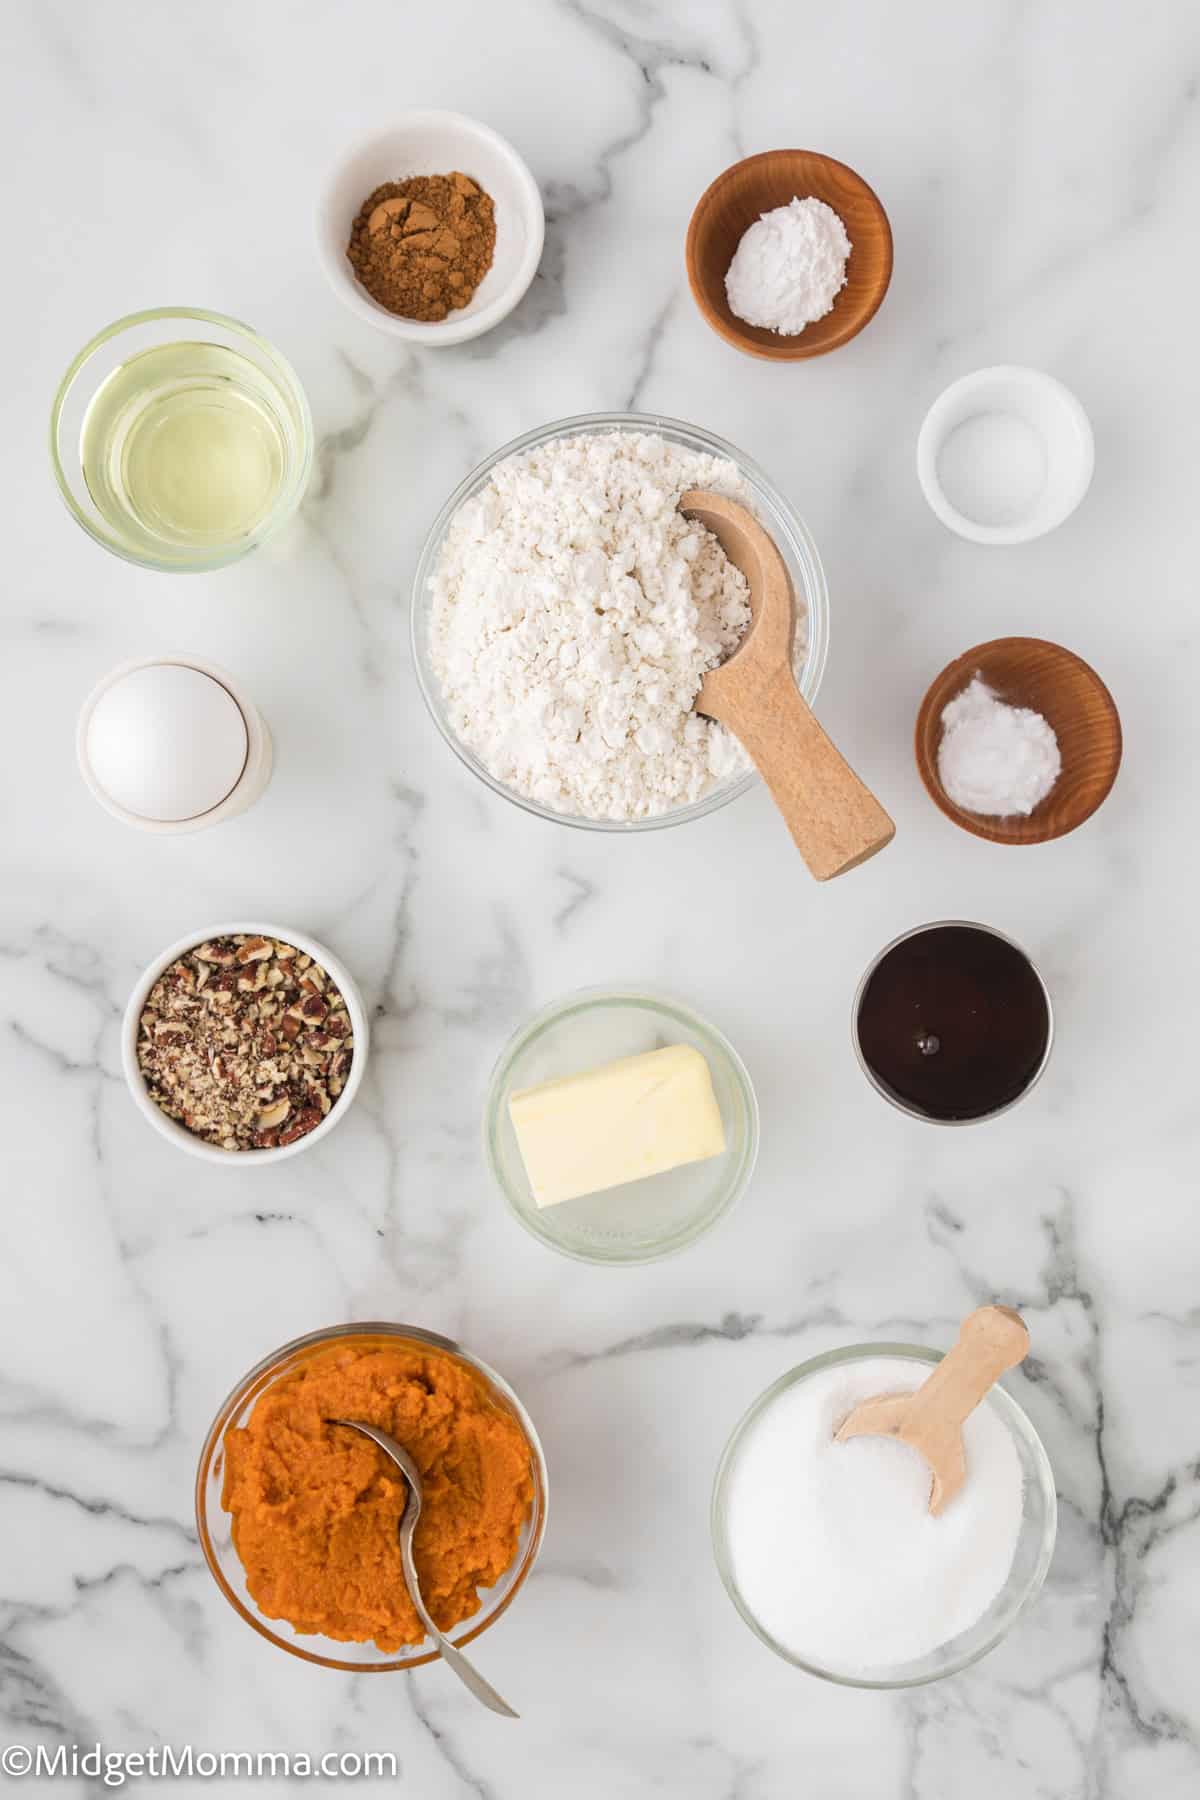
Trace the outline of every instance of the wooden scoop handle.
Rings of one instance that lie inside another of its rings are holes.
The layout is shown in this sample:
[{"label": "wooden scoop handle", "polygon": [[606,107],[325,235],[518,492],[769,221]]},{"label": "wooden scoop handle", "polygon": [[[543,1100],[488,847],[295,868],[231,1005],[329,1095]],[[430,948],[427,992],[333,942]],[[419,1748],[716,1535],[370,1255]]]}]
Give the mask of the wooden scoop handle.
[{"label": "wooden scoop handle", "polygon": [[1019,1314],[1003,1305],[987,1305],[971,1313],[962,1324],[957,1342],[911,1398],[904,1440],[921,1448],[949,1433],[960,1435],[962,1425],[1003,1373],[1021,1362],[1029,1351],[1029,1332]]},{"label": "wooden scoop handle", "polygon": [[703,710],[720,719],[741,741],[762,775],[811,874],[821,882],[841,874],[870,858],[889,843],[896,832],[893,821],[829,739],[799,692],[790,668],[781,666],[767,675],[743,682],[726,681]]},{"label": "wooden scoop handle", "polygon": [[932,1471],[929,1512],[939,1515],[960,1490],[967,1476],[961,1426],[1003,1373],[1023,1360],[1029,1349],[1029,1333],[1018,1313],[1003,1306],[988,1304],[965,1318],[955,1345],[914,1393],[874,1396],[854,1408],[835,1435],[838,1442],[862,1435],[891,1436],[919,1451]]}]

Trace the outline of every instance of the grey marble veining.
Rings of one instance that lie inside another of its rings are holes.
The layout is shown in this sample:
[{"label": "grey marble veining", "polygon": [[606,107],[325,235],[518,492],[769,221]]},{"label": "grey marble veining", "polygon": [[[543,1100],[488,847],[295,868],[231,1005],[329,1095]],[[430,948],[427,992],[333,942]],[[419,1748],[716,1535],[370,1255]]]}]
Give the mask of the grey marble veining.
[{"label": "grey marble veining", "polygon": [[[787,4],[784,0],[446,0],[430,9],[366,0],[344,9],[29,0],[8,9],[3,122],[8,213],[5,604],[0,622],[5,877],[0,896],[0,1742],[397,1752],[401,1791],[424,1800],[787,1800],[1184,1800],[1200,1791],[1200,1239],[1194,1063],[1197,469],[1194,215],[1200,190],[1200,17],[1184,6]],[[761,791],[689,828],[621,841],[553,828],[495,800],[450,755],[425,717],[408,660],[408,586],[427,524],[467,468],[499,443],[555,415],[634,405],[696,421],[741,445],[796,501],[819,543],[832,594],[832,653],[818,710],[898,819],[895,848],[829,890],[809,884]],[[551,1470],[551,1529],[527,1592],[486,1639],[486,1667],[526,1716],[515,1730],[480,1714],[443,1669],[372,1680],[314,1670],[263,1645],[231,1612],[203,1567],[190,1506],[197,1450],[224,1392],[271,1347],[323,1323],[384,1315],[456,1335],[507,1374],[539,1423]],[[987,1297],[1022,1308],[1035,1352],[1010,1384],[1045,1439],[1061,1496],[1059,1547],[1039,1606],[1002,1646],[962,1677],[899,1697],[833,1690],[778,1664],[739,1623],[711,1565],[706,1508],[719,1449],[752,1397],[802,1357],[865,1336],[947,1343],[961,1314]],[[763,1155],[750,1192],[716,1232],[679,1259],[622,1274],[568,1264],[523,1235],[488,1185],[478,1113],[493,1057],[527,1014],[573,986],[638,979],[675,991],[724,1028],[750,1065],[763,1111]],[[312,491],[288,539],[229,572],[169,580],[110,560],[70,525],[44,466],[44,420],[61,369],[91,332],[127,310],[173,301],[245,317],[284,348],[310,391],[320,446]],[[271,1171],[194,1166],[146,1130],[123,1090],[117,1025],[135,975],[164,943],[218,918],[260,914],[313,932],[353,967],[374,1015],[372,1062],[355,1110],[322,1148]],[[309,240],[315,183],[349,137],[407,105],[447,105],[485,117],[526,153],[547,201],[546,258],[526,302],[497,332],[459,349],[418,355],[351,319],[324,285]],[[698,192],[737,155],[789,143],[825,150],[863,170],[892,215],[896,276],[877,321],[837,354],[783,371],[739,358],[698,319],[683,276],[682,235]],[[927,680],[970,643],[1011,631],[1057,638],[1097,664],[1122,708],[1127,762],[1112,800],[1075,838],[1011,853],[955,833],[920,791],[908,739]],[[890,1112],[862,1081],[848,1043],[848,1004],[863,965],[897,931],[930,916],[983,917],[1028,945],[1054,991],[1059,1037],[1047,1078],[1026,1104],[990,1127],[938,1133]],[[235,670],[272,724],[278,768],[262,804],[211,834],[157,841],[124,831],[92,804],[74,768],[73,720],[95,678],[125,656],[191,650]],[[1097,430],[1097,479],[1081,511],[1052,538],[992,553],[951,539],[924,508],[913,470],[917,426],[941,386],[973,367],[1007,359],[1050,368],[1079,393]]]}]

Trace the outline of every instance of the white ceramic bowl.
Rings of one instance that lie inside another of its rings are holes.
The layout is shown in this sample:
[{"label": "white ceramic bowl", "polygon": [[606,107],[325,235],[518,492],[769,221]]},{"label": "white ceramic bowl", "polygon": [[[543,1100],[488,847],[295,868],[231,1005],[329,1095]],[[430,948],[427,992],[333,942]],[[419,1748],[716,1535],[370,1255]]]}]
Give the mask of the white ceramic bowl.
[{"label": "white ceramic bowl", "polygon": [[[540,261],[544,237],[544,212],[537,182],[513,146],[487,126],[462,114],[442,111],[412,111],[358,143],[334,168],[318,201],[316,224],[317,247],[322,266],[337,295],[361,318],[396,337],[430,347],[460,344],[491,329],[513,310],[530,286]],[[364,200],[380,184],[419,175],[446,174],[459,169],[485,189],[495,202],[496,240],[493,264],[467,306],[434,323],[400,318],[378,304],[359,282],[345,253],[353,222]]]},{"label": "white ceramic bowl", "polygon": [[1094,469],[1094,442],[1090,422],[1080,402],[1060,381],[1036,369],[1005,365],[976,370],[949,386],[935,401],[922,424],[917,447],[917,472],[926,500],[941,522],[961,537],[984,545],[1013,545],[1041,537],[1065,521],[1087,493]]},{"label": "white ceramic bowl", "polygon": [[[345,965],[326,946],[291,928],[259,921],[223,923],[189,932],[157,956],[139,978],[128,1001],[123,1020],[121,1051],[123,1072],[132,1098],[143,1116],[158,1133],[179,1148],[202,1159],[234,1167],[256,1167],[281,1161],[308,1149],[329,1134],[348,1112],[362,1080],[369,1049],[369,1024],[361,993]],[[259,1150],[230,1151],[206,1141],[169,1118],[150,1097],[137,1060],[138,1026],[148,995],[161,974],[183,953],[207,941],[237,933],[270,937],[292,945],[321,964],[344,998],[354,1034],[354,1052],[349,1077],[340,1096],[324,1119],[311,1132],[288,1145]]]}]

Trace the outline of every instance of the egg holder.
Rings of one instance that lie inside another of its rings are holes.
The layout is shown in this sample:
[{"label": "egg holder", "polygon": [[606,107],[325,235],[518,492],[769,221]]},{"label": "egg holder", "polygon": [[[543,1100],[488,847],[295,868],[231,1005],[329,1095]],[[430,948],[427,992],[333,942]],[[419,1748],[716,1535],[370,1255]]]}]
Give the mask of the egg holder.
[{"label": "egg holder", "polygon": [[[224,822],[248,809],[261,795],[270,781],[273,765],[273,748],[269,728],[254,702],[223,668],[196,658],[166,656],[129,660],[110,671],[93,689],[83,704],[77,724],[76,749],[80,772],[94,799],[112,816],[127,825],[161,836],[193,832]],[[93,716],[101,699],[122,680],[139,670],[157,667],[183,667],[205,675],[225,690],[238,709],[246,729],[247,751],[241,772],[231,789],[217,804],[200,813],[185,818],[164,820],[144,816],[118,802],[100,782],[92,763],[88,742]]]}]

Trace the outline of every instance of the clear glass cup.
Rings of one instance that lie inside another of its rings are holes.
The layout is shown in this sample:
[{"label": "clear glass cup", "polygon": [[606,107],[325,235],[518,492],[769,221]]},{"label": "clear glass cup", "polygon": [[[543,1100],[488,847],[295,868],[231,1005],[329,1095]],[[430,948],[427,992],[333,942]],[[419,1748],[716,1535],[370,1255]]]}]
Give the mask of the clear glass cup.
[{"label": "clear glass cup", "polygon": [[[279,351],[252,329],[219,313],[189,308],[162,308],[129,315],[114,322],[85,345],[66,371],[53,403],[50,424],[50,455],[57,485],[72,515],[95,541],[132,564],[165,571],[188,572],[217,569],[236,561],[268,539],[295,513],[308,483],[313,461],[313,428],[307,398],[295,373]],[[233,352],[252,367],[255,403],[261,410],[282,470],[271,505],[251,526],[228,541],[182,544],[165,537],[150,542],[146,531],[136,531],[99,505],[87,484],[81,442],[89,409],[102,385],[140,354],[187,342]]]},{"label": "clear glass cup", "polygon": [[421,1644],[384,1652],[373,1643],[350,1643],[295,1631],[287,1621],[265,1616],[247,1589],[244,1569],[232,1540],[230,1515],[221,1507],[225,1434],[230,1427],[243,1425],[262,1391],[332,1345],[384,1340],[435,1349],[466,1364],[485,1379],[496,1402],[516,1418],[527,1441],[533,1485],[532,1506],[513,1561],[498,1582],[481,1593],[481,1609],[448,1634],[454,1644],[464,1648],[505,1612],[528,1577],[539,1553],[547,1517],[549,1477],[535,1427],[514,1391],[496,1372],[453,1341],[412,1326],[379,1322],[335,1326],[314,1332],[286,1344],[250,1370],[224,1402],[208,1432],[199,1462],[195,1490],[195,1508],[200,1545],[210,1570],[225,1597],[245,1621],[270,1642],[312,1664],[354,1672],[412,1669],[437,1660],[439,1653]]},{"label": "clear glass cup", "polygon": [[[678,1001],[637,988],[581,989],[542,1010],[522,1027],[503,1049],[492,1075],[484,1110],[484,1150],[493,1176],[517,1220],[543,1244],[577,1260],[613,1266],[652,1262],[687,1248],[721,1219],[750,1184],[759,1145],[759,1113],[750,1075],[731,1044],[716,1028]],[[616,1058],[679,1043],[690,1044],[706,1058],[728,1146],[723,1155],[545,1208],[534,1202],[507,1103],[512,1091],[563,1075],[582,1072]]]},{"label": "clear glass cup", "polygon": [[866,1360],[901,1358],[935,1366],[944,1352],[904,1343],[862,1343],[820,1354],[785,1374],[760,1395],[736,1427],[722,1455],[715,1478],[711,1510],[711,1533],[718,1571],[732,1602],[755,1635],[780,1657],[809,1674],[845,1686],[878,1689],[907,1688],[958,1673],[993,1649],[1035,1602],[1052,1560],[1057,1528],[1057,1501],[1053,1472],[1041,1441],[1021,1406],[1000,1386],[994,1386],[981,1404],[990,1408],[1010,1432],[1024,1478],[1023,1512],[1015,1555],[1008,1579],[983,1616],[973,1626],[927,1656],[906,1664],[863,1671],[838,1669],[799,1655],[776,1640],[755,1616],[738,1587],[727,1529],[727,1504],[730,1481],[742,1448],[759,1420],[788,1389],[832,1367]]},{"label": "clear glass cup", "polygon": [[413,659],[419,687],[435,724],[452,751],[488,788],[530,813],[561,824],[598,831],[635,832],[682,824],[710,813],[750,790],[760,778],[753,770],[713,789],[699,800],[656,816],[627,820],[596,819],[557,811],[520,795],[492,776],[471,749],[458,740],[447,719],[440,683],[432,665],[429,640],[430,608],[429,585],[449,524],[459,508],[485,486],[495,466],[508,457],[562,437],[617,430],[654,433],[683,448],[733,462],[743,478],[753,511],[774,539],[787,566],[798,601],[807,613],[807,649],[798,687],[810,705],[818,692],[828,652],[829,624],[828,591],[816,544],[798,513],[755,463],[725,440],[696,427],[662,415],[623,412],[585,414],[554,421],[522,435],[496,450],[460,483],[435,519],[422,550],[413,582],[411,617]]}]

